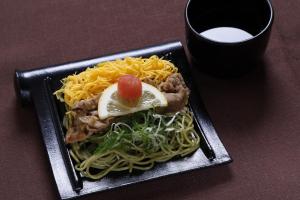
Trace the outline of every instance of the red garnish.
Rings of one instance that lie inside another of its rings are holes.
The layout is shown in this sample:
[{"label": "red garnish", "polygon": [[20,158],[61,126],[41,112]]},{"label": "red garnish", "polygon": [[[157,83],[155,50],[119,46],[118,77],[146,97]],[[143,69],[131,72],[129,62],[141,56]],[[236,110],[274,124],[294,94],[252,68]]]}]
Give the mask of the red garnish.
[{"label": "red garnish", "polygon": [[118,95],[122,100],[129,101],[136,101],[141,97],[142,93],[142,83],[140,79],[132,75],[122,75],[118,80]]}]

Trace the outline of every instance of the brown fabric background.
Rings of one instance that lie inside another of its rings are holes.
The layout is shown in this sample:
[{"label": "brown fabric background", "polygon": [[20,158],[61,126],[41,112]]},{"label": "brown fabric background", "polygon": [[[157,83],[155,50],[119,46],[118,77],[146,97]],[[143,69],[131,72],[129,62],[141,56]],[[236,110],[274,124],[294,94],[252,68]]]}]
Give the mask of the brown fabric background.
[{"label": "brown fabric background", "polygon": [[[183,16],[186,0],[133,0],[129,1],[119,0],[53,0],[49,1],[35,0],[0,0],[0,7],[0,128],[0,199],[39,199],[48,200],[58,198],[35,115],[32,109],[23,109],[17,104],[12,82],[14,70],[34,68],[133,49],[178,39],[184,43],[184,23]],[[90,196],[84,199],[202,199],[210,200],[223,199],[300,199],[300,71],[299,67],[300,33],[300,0],[273,0],[276,16],[271,39],[265,58],[265,63],[256,71],[236,80],[220,80],[202,76],[199,80],[199,86],[205,103],[221,139],[234,159],[233,163],[227,166],[203,170],[162,179]]]}]

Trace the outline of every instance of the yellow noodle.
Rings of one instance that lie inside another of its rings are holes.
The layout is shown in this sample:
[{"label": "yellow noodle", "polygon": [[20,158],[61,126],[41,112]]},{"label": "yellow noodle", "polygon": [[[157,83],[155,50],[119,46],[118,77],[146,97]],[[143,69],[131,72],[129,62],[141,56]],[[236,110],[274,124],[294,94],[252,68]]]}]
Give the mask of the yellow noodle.
[{"label": "yellow noodle", "polygon": [[[144,150],[137,146],[131,141],[126,141],[131,144],[131,150],[137,152],[133,155],[131,155],[126,152],[124,152],[120,149],[116,149],[110,150],[104,153],[92,154],[86,153],[86,149],[80,149],[79,143],[85,144],[82,142],[72,144],[72,152],[71,156],[77,161],[76,169],[81,172],[85,176],[92,179],[99,179],[113,171],[123,171],[127,170],[132,173],[133,169],[144,170],[148,170],[153,167],[155,162],[165,162],[179,155],[181,156],[185,156],[195,151],[199,146],[200,140],[199,136],[195,132],[193,125],[193,119],[191,113],[187,111],[182,111],[185,112],[182,116],[178,116],[173,123],[178,125],[181,128],[178,130],[174,130],[167,142],[168,146],[164,146],[160,145],[159,149],[155,152],[149,153],[144,152]],[[93,169],[97,169],[97,173],[93,172],[96,170],[90,171]],[[95,139],[91,139],[90,142],[95,142]]]}]

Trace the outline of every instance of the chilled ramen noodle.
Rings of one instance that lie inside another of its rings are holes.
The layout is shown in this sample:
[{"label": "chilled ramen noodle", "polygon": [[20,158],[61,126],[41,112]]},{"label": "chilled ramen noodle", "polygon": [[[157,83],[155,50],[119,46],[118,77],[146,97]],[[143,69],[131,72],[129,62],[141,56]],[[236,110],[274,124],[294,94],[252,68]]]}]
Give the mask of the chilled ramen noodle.
[{"label": "chilled ramen noodle", "polygon": [[[75,162],[75,169],[81,172],[83,176],[92,179],[100,179],[111,172],[141,170],[150,170],[156,163],[165,162],[175,157],[183,157],[193,152],[199,147],[200,139],[194,128],[193,115],[187,106],[187,100],[189,95],[189,91],[177,69],[171,62],[162,59],[156,56],[152,56],[149,58],[136,58],[128,57],[122,60],[109,61],[101,63],[78,74],[70,75],[62,80],[63,86],[54,93],[59,100],[65,103],[67,109],[64,119],[64,125],[67,131],[66,136],[66,142],[69,146],[70,153]],[[167,108],[160,109],[152,108],[104,120],[100,120],[97,114],[97,105],[99,97],[110,86],[118,82],[119,77],[128,74],[133,75],[142,81],[149,83],[159,89],[168,102]],[[71,136],[75,138],[74,140],[67,140]],[[106,128],[99,129],[100,125]]]}]

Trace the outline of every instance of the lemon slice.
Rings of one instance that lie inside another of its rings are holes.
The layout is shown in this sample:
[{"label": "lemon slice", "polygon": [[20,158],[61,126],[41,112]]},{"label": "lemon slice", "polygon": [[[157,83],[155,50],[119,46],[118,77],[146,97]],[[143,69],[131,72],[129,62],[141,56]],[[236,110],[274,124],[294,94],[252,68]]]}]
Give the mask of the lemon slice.
[{"label": "lemon slice", "polygon": [[139,101],[136,106],[132,107],[124,104],[118,99],[117,90],[117,83],[110,86],[106,89],[103,92],[99,100],[98,105],[98,114],[100,119],[105,119],[109,117],[126,115],[132,113],[144,110],[147,110],[154,107],[164,107],[168,105],[167,101],[164,95],[156,88],[151,85],[142,82],[142,95],[139,100]]}]

